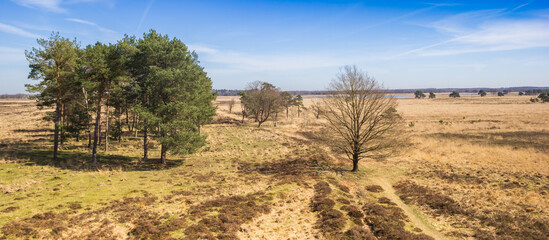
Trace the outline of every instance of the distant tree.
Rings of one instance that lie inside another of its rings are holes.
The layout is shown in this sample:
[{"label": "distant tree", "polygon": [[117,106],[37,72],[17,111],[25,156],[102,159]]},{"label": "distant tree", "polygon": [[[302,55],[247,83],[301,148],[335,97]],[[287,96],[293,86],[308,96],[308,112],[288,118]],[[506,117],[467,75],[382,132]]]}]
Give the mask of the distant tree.
[{"label": "distant tree", "polygon": [[245,117],[247,117],[247,110],[245,105],[244,102],[247,101],[247,96],[246,91],[240,91],[237,93],[240,97],[241,105],[240,103],[241,108],[242,118],[241,122],[244,123]]},{"label": "distant tree", "polygon": [[289,115],[289,109],[292,105],[293,107],[293,101],[294,103],[292,96],[289,92],[285,91],[283,92],[281,92],[281,96],[282,104],[286,111],[286,116],[288,119]]},{"label": "distant tree", "polygon": [[234,99],[231,99],[228,103],[229,113],[232,113],[232,110],[236,102]]},{"label": "distant tree", "polygon": [[298,117],[300,117],[301,109],[304,105],[303,104],[303,100],[302,96],[298,94],[294,99],[293,97],[293,105],[297,107]]},{"label": "distant tree", "polygon": [[547,93],[541,93],[538,97],[541,101],[545,103],[545,102],[549,102],[549,94]]},{"label": "distant tree", "polygon": [[29,62],[29,66],[31,70],[28,77],[35,80],[40,80],[40,82],[34,85],[30,84],[26,85],[27,91],[33,93],[39,93],[35,98],[37,102],[39,108],[55,105],[55,112],[52,119],[54,123],[54,131],[53,162],[57,161],[60,134],[63,106],[63,104],[71,86],[75,80],[75,71],[77,56],[77,50],[79,47],[75,40],[71,41],[60,36],[59,33],[52,33],[48,39],[38,39],[37,42],[40,48],[34,48],[30,51],[25,51],[26,58]]},{"label": "distant tree", "polygon": [[425,98],[426,96],[422,91],[418,90],[416,92],[415,90],[414,96],[415,94],[415,98],[420,99]]},{"label": "distant tree", "polygon": [[429,98],[432,99],[436,98],[436,95],[432,92],[429,93]]},{"label": "distant tree", "polygon": [[316,119],[319,119],[323,111],[322,107],[320,103],[321,102],[316,102],[311,106],[311,110],[312,109]]},{"label": "distant tree", "polygon": [[504,95],[506,95],[510,92],[509,91],[505,89],[505,90],[502,91]]},{"label": "distant tree", "polygon": [[485,90],[481,90],[478,92],[478,96],[479,95],[482,97],[486,96],[487,94]]},{"label": "distant tree", "polygon": [[518,94],[519,96],[523,96],[524,94],[521,90]]},{"label": "distant tree", "polygon": [[506,95],[502,92],[498,92],[497,95],[499,96],[503,96]]},{"label": "distant tree", "polygon": [[455,98],[460,97],[460,96],[459,92],[455,91],[453,91],[453,92],[449,94],[449,97]]},{"label": "distant tree", "polygon": [[337,138],[337,147],[342,150],[353,163],[352,171],[358,171],[358,161],[365,157],[371,157],[383,155],[384,151],[392,148],[395,141],[390,134],[398,125],[400,117],[396,112],[396,102],[394,98],[387,94],[381,87],[374,78],[359,70],[354,66],[345,66],[332,82],[330,85],[330,97],[323,99],[325,110],[322,115],[327,121],[327,126],[332,132],[331,136]]},{"label": "distant tree", "polygon": [[246,111],[254,117],[258,123],[258,128],[266,121],[271,117],[271,114],[275,114],[281,105],[281,95],[279,89],[273,85],[266,82],[256,81],[249,84],[246,90],[246,94],[241,98],[242,104],[244,104]]}]

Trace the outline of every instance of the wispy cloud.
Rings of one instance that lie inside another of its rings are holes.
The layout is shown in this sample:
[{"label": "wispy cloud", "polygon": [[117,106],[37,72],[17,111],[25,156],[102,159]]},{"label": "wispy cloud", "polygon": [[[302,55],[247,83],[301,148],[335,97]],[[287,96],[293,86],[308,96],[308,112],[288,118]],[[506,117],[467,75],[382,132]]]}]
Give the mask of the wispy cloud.
[{"label": "wispy cloud", "polygon": [[[215,64],[223,69],[228,70],[233,73],[240,72],[282,71],[287,71],[309,69],[328,67],[335,67],[344,65],[348,59],[343,60],[335,57],[319,54],[253,54],[244,52],[228,51],[223,51],[215,49],[199,48],[203,54],[199,56],[201,60]],[[195,50],[200,53],[198,49]]]},{"label": "wispy cloud", "polygon": [[88,25],[93,26],[97,26],[97,24],[93,22],[88,21],[80,19],[72,18],[66,18],[67,21],[70,21],[74,22]]},{"label": "wispy cloud", "polygon": [[65,13],[69,11],[61,6],[62,4],[65,5],[83,3],[104,2],[108,4],[108,6],[113,6],[114,4],[112,0],[10,0],[19,5],[29,8],[58,13]]},{"label": "wispy cloud", "polygon": [[66,9],[61,8],[60,5],[62,1],[60,0],[11,0],[15,3],[22,6],[30,8],[43,10],[53,12],[61,13],[66,12]]},{"label": "wispy cloud", "polygon": [[25,37],[32,38],[40,38],[41,36],[24,30],[13,26],[1,23],[0,24],[0,31]]},{"label": "wispy cloud", "polygon": [[154,0],[150,0],[148,5],[146,7],[144,11],[137,27],[136,33],[137,32],[138,34],[144,21],[148,14],[148,13],[152,6],[154,2]]},{"label": "wispy cloud", "polygon": [[116,31],[102,27],[95,23],[90,21],[74,18],[66,18],[65,20],[78,23],[87,25],[95,27],[100,31],[110,33],[116,33]]},{"label": "wispy cloud", "polygon": [[533,16],[529,18],[509,18],[504,16],[530,4],[526,3],[518,6],[510,10],[504,9],[496,9],[466,12],[450,16],[426,26],[434,29],[441,33],[450,37],[450,39],[411,50],[399,54],[394,57],[407,55],[430,56],[438,56],[455,55],[468,53],[502,51],[526,49],[541,47],[549,47],[549,18],[545,17]]},{"label": "wispy cloud", "polygon": [[189,50],[194,51],[198,53],[200,53],[213,54],[218,52],[218,50],[213,48],[201,45],[193,44],[187,44],[187,48],[188,46]]},{"label": "wispy cloud", "polygon": [[23,49],[12,48],[8,47],[0,46],[0,64],[7,64],[24,62],[26,61],[24,51]]}]

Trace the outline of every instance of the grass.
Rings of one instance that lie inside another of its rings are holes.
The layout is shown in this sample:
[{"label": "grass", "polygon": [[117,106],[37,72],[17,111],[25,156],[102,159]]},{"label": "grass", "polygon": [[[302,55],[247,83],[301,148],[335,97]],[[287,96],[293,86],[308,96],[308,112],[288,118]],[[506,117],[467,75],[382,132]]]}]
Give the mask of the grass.
[{"label": "grass", "polygon": [[[376,179],[382,178],[392,184],[422,222],[451,239],[472,238],[497,239],[504,235],[516,239],[525,236],[535,239],[547,239],[544,223],[549,222],[549,154],[547,150],[548,109],[546,105],[529,103],[528,98],[516,96],[494,97],[463,96],[459,99],[451,99],[439,94],[437,99],[398,98],[398,110],[405,119],[404,134],[409,137],[411,146],[402,146],[401,154],[381,160],[363,159],[358,173],[344,171],[351,167],[342,155],[332,151],[315,136],[322,123],[306,110],[299,119],[293,108],[288,119],[282,116],[276,129],[269,121],[259,130],[253,122],[240,123],[239,103],[228,113],[226,103],[231,97],[219,97],[218,114],[213,124],[203,127],[209,144],[197,153],[185,156],[169,156],[168,166],[158,166],[158,145],[150,151],[151,161],[141,162],[141,139],[129,137],[120,142],[110,141],[111,151],[100,153],[100,166],[94,169],[88,165],[90,154],[85,139],[79,142],[69,141],[64,144],[58,165],[51,165],[51,124],[40,120],[47,110],[37,110],[31,101],[21,100],[0,101],[0,236],[24,238],[86,238],[92,236],[127,239],[215,237],[219,238],[262,239],[284,238],[289,239],[333,238],[364,239],[375,236],[381,239],[388,238],[386,226],[405,236],[418,235],[417,226],[397,213],[402,212],[386,198]],[[310,205],[320,198],[331,203],[325,208],[316,210]],[[332,190],[320,196],[314,187],[322,181]],[[409,189],[420,189],[432,198],[424,199]],[[315,100],[305,98],[305,107],[310,106]],[[398,186],[403,183],[413,183],[404,186],[400,191]],[[451,205],[460,211],[447,211]]]}]

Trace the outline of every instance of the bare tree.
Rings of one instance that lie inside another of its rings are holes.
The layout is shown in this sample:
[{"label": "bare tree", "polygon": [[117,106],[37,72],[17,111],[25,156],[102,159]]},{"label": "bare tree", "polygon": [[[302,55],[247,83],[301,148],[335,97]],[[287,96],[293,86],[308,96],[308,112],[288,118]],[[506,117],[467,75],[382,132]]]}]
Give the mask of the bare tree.
[{"label": "bare tree", "polygon": [[232,110],[236,102],[234,99],[230,99],[232,100],[228,102],[229,113],[232,113]]},{"label": "bare tree", "polygon": [[353,167],[352,171],[357,171],[359,160],[366,157],[377,157],[386,156],[394,146],[395,141],[393,133],[401,118],[396,112],[396,103],[394,98],[389,95],[375,79],[353,66],[345,66],[331,83],[329,88],[330,96],[324,99],[324,108],[322,116],[327,120],[326,126],[332,131],[333,135],[336,139],[335,143],[338,148],[344,152],[353,163]]},{"label": "bare tree", "polygon": [[321,102],[315,102],[311,107],[312,110],[314,114],[316,119],[319,119],[322,113],[322,107],[320,103]]}]

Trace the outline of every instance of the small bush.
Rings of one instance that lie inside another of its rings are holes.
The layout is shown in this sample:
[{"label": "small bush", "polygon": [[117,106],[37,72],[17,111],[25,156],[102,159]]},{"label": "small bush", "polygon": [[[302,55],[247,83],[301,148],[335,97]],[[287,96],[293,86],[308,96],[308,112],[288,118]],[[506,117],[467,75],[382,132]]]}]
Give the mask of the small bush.
[{"label": "small bush", "polygon": [[319,195],[324,196],[330,194],[332,190],[327,182],[318,182],[318,183],[314,185],[315,193]]},{"label": "small bush", "polygon": [[336,203],[332,200],[328,198],[321,196],[315,196],[312,201],[311,206],[313,212],[318,212],[326,210],[332,209],[335,204]]}]

